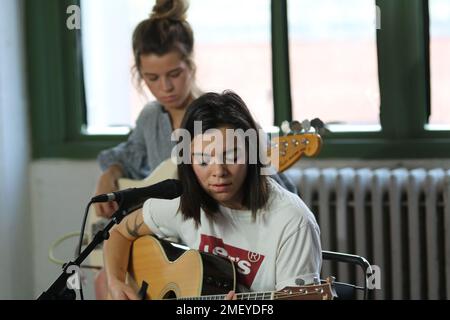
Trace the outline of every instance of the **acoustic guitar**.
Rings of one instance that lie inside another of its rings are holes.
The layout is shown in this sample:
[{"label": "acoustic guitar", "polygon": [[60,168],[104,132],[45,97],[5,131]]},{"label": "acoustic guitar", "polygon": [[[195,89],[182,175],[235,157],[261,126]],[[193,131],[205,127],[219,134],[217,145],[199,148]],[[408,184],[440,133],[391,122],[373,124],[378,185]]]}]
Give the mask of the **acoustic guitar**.
[{"label": "acoustic guitar", "polygon": [[[128,281],[137,291],[137,284],[144,283],[148,285],[147,291],[142,298],[153,300],[171,299],[184,300],[223,300],[228,292],[237,289],[235,266],[231,261],[215,255],[185,248],[151,236],[143,236],[134,241],[131,250],[128,272]],[[336,296],[333,286],[333,279],[329,278],[324,283],[306,286],[287,287],[279,291],[255,292],[244,292],[236,294],[238,300],[333,300]]]},{"label": "acoustic guitar", "polygon": [[[270,148],[268,151],[268,156],[276,172],[282,172],[286,170],[294,164],[304,155],[310,157],[314,157],[319,154],[322,146],[322,137],[317,133],[304,132],[306,133],[293,133],[273,138],[270,143]],[[143,180],[118,179],[119,190],[130,188],[136,188],[149,186],[168,179],[177,179],[177,168],[174,162],[170,158],[162,163],[154,170],[150,176]],[[85,243],[90,243],[97,232],[103,230],[110,220],[104,218],[98,217],[95,213],[94,207],[92,206],[87,223]],[[99,269],[103,267],[103,256],[102,247],[98,246],[89,256],[89,264],[83,266],[87,268]]]}]

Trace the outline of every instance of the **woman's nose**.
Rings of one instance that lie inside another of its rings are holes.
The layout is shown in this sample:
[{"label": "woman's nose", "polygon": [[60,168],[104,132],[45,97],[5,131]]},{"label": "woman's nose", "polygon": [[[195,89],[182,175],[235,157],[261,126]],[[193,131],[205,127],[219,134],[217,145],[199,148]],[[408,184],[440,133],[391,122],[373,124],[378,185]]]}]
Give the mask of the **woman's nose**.
[{"label": "woman's nose", "polygon": [[213,175],[216,177],[222,177],[227,176],[228,172],[226,165],[227,164],[214,164],[212,169],[213,171]]},{"label": "woman's nose", "polygon": [[162,88],[164,92],[169,92],[173,90],[173,84],[170,78],[168,77],[163,77],[162,80]]}]

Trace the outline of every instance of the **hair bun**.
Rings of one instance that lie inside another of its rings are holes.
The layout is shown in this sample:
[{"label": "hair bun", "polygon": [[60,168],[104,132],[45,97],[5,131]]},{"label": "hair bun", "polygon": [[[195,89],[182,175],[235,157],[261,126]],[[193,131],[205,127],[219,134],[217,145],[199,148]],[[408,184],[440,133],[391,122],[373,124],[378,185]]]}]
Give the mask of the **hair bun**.
[{"label": "hair bun", "polygon": [[150,19],[155,20],[160,20],[167,19],[177,21],[185,21],[187,18],[187,11],[189,6],[187,0],[156,0],[156,3],[150,16]]}]

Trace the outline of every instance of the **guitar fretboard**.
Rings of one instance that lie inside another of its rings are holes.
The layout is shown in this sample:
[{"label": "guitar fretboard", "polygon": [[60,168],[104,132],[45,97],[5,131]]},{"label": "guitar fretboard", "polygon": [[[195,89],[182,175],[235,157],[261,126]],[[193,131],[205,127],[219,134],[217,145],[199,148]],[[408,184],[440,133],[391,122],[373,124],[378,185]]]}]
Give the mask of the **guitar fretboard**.
[{"label": "guitar fretboard", "polygon": [[[274,300],[275,296],[275,292],[252,292],[250,293],[242,293],[236,294],[238,300]],[[180,298],[176,300],[224,300],[226,296],[227,295],[208,295],[210,296],[191,297],[185,298]]]}]

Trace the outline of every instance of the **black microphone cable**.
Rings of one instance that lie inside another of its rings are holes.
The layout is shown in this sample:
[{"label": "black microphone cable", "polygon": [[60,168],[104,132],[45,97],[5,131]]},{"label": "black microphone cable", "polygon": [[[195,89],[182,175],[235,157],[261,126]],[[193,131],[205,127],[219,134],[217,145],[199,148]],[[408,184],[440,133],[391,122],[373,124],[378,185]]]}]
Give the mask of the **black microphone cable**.
[{"label": "black microphone cable", "polygon": [[[90,207],[92,204],[93,203],[92,200],[87,204],[85,211],[82,223],[80,236],[79,239],[78,252],[78,256],[82,255],[81,254],[83,242],[84,234]],[[80,287],[80,299],[83,300],[84,300],[83,290],[82,283],[82,278],[80,274],[80,279],[79,283]],[[80,272],[81,270],[81,265],[80,267]]]}]

